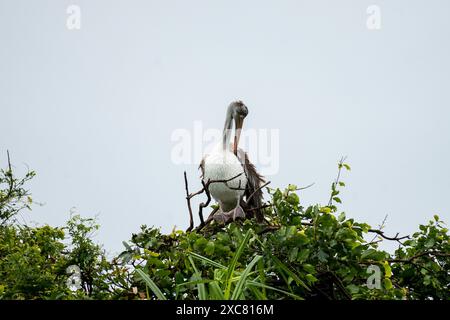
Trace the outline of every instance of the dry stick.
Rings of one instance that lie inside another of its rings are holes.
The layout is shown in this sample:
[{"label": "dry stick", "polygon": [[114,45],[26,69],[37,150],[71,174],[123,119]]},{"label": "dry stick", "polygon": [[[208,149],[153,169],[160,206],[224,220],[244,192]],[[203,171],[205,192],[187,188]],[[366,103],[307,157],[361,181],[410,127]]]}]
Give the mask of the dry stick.
[{"label": "dry stick", "polygon": [[204,226],[205,224],[203,217],[203,209],[208,206],[211,200],[211,196],[209,190],[208,186],[207,188],[205,183],[202,179],[203,190],[204,189],[207,196],[207,200],[206,203],[204,203],[202,202],[199,206],[199,214],[200,222],[201,220],[200,226]]},{"label": "dry stick", "polygon": [[296,191],[304,190],[311,187],[316,183],[312,183],[304,187],[301,187],[294,190]]},{"label": "dry stick", "polygon": [[[431,251],[425,251],[406,259],[390,259],[386,260],[387,262],[392,263],[409,263],[415,265],[414,260],[415,260],[421,257],[429,255],[430,256],[435,258],[436,257],[450,257],[450,253]],[[375,261],[369,260],[367,261],[361,261],[358,263],[365,265],[380,263],[379,261]]]},{"label": "dry stick", "polygon": [[[199,227],[195,229],[198,231],[202,229],[205,225],[210,223],[211,222],[213,218],[212,218],[217,209],[216,209],[211,213],[206,222],[204,221],[203,216],[203,209],[208,206],[211,200],[211,196],[209,190],[209,185],[212,183],[224,183],[226,184],[231,181],[242,175],[245,172],[241,172],[241,173],[229,179],[221,180],[208,180],[206,184],[202,179],[203,190],[206,193],[207,197],[207,202],[205,203],[201,203],[199,206],[199,215],[201,223]],[[230,187],[227,185],[228,188],[236,190],[240,188],[241,182],[240,180],[239,182],[239,186],[238,188],[234,188]]]},{"label": "dry stick", "polygon": [[399,242],[401,244],[403,243],[399,240],[408,239],[410,238],[409,235],[400,237],[398,237],[399,235],[399,233],[395,233],[397,234],[393,237],[386,236],[383,231],[375,229],[369,229],[368,232],[375,233],[379,235],[383,238],[387,240],[390,240]]},{"label": "dry stick", "polygon": [[261,186],[256,189],[246,200],[247,204],[250,200],[256,193],[257,192],[271,183],[271,181],[269,181],[267,182]]},{"label": "dry stick", "polygon": [[14,185],[14,182],[12,172],[12,168],[10,158],[9,150],[7,150],[8,168],[9,176],[8,174],[9,181],[9,185],[8,198],[12,193]]},{"label": "dry stick", "polygon": [[[382,222],[379,226],[379,230],[382,230],[384,228],[388,215],[386,214]],[[370,243],[374,243],[374,242],[377,237],[377,235],[375,235],[370,242]]]},{"label": "dry stick", "polygon": [[192,211],[191,204],[190,200],[192,196],[189,193],[188,187],[188,183],[186,171],[184,171],[185,188],[186,192],[186,197],[188,209],[189,211],[190,223],[189,228],[185,231],[187,232],[191,231],[193,228],[193,224],[194,224],[193,220],[193,216]]},{"label": "dry stick", "polygon": [[268,207],[272,207],[274,205],[272,204],[266,204],[264,205],[263,205],[259,207],[247,209],[247,211],[253,211],[266,208]]},{"label": "dry stick", "polygon": [[393,259],[387,260],[388,262],[395,263],[413,263],[414,260],[423,256],[430,255],[436,257],[450,257],[450,253],[440,252],[431,251],[427,251],[415,255],[407,259]]},{"label": "dry stick", "polygon": [[330,271],[331,274],[334,279],[334,281],[337,285],[341,291],[346,297],[348,300],[352,300],[352,296],[350,295],[339,277],[332,271]]},{"label": "dry stick", "polygon": [[192,231],[194,222],[193,221],[193,216],[192,212],[191,201],[190,203],[191,198],[204,192],[206,192],[208,199],[207,203],[205,204],[200,204],[199,213],[201,222],[204,224],[202,212],[203,208],[207,206],[211,200],[209,192],[209,185],[213,183],[225,183],[225,184],[237,178],[243,174],[245,172],[242,172],[235,176],[229,179],[217,180],[208,180],[205,184],[203,180],[202,182],[203,188],[200,190],[194,193],[189,193],[188,186],[188,182],[186,172],[184,172],[184,176],[186,193],[186,198],[189,211],[190,221],[190,225],[186,232]]},{"label": "dry stick", "polygon": [[213,219],[214,214],[218,211],[219,208],[218,207],[214,209],[210,214],[203,225],[199,225],[196,229],[195,227],[195,231],[199,231],[201,230],[210,223]]}]

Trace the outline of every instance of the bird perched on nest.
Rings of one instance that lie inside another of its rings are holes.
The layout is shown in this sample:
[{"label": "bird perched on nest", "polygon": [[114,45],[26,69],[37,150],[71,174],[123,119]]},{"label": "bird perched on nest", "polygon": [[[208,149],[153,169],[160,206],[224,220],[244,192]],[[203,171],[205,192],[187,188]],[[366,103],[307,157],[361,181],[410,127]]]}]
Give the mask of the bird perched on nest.
[{"label": "bird perched on nest", "polygon": [[[210,183],[208,189],[211,195],[219,203],[219,208],[213,217],[215,221],[225,223],[231,219],[256,217],[258,222],[262,222],[264,219],[261,207],[263,199],[263,195],[260,187],[265,181],[261,175],[257,172],[255,166],[249,161],[248,154],[238,147],[240,137],[245,117],[248,115],[248,107],[241,101],[235,101],[230,104],[227,109],[225,122],[222,139],[212,151],[203,157],[200,166],[204,183],[216,180],[227,181],[223,182]],[[234,121],[234,142],[231,141],[233,123]]]}]

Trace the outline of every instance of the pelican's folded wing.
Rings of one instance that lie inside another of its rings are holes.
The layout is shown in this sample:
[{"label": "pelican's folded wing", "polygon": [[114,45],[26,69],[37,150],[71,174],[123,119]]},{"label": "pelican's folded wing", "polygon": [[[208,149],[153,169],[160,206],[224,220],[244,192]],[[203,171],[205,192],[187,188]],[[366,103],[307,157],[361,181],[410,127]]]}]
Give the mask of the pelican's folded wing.
[{"label": "pelican's folded wing", "polygon": [[[244,151],[242,149],[238,149],[238,157],[243,167],[248,180],[247,186],[245,191],[245,195],[247,202],[248,209],[257,209],[249,211],[249,216],[255,216],[258,222],[263,222],[264,218],[261,207],[263,202],[263,193],[261,189],[259,189],[262,184],[265,183],[265,179],[257,172],[255,167],[249,160],[248,154]],[[250,200],[249,198],[253,194]]]}]

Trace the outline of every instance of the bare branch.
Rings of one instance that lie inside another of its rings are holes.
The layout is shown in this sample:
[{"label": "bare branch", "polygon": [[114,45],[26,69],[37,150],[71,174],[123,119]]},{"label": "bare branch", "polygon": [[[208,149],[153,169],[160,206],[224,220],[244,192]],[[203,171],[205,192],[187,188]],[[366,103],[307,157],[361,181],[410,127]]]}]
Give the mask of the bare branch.
[{"label": "bare branch", "polygon": [[255,190],[246,200],[246,202],[249,202],[250,200],[257,192],[265,187],[271,183],[271,181],[269,181],[265,183],[256,189]]},{"label": "bare branch", "polygon": [[[203,227],[205,224],[203,217],[203,209],[208,206],[211,200],[211,196],[209,192],[209,186],[213,183],[224,183],[226,184],[244,174],[244,172],[239,173],[239,174],[228,179],[216,180],[209,180],[205,183],[202,179],[202,188],[198,191],[193,193],[189,193],[188,182],[186,172],[184,172],[184,176],[186,195],[186,199],[188,207],[190,220],[190,225],[186,232],[192,231],[194,225],[192,209],[191,202],[191,198],[200,194],[205,193],[207,197],[207,202],[199,204],[199,212],[200,222],[201,222],[200,226]],[[227,185],[228,188],[232,189],[231,187]]]},{"label": "bare branch", "polygon": [[190,199],[192,198],[192,195],[189,194],[188,183],[186,171],[184,171],[184,176],[186,195],[186,199],[189,212],[190,222],[189,228],[185,231],[187,232],[191,231],[193,228],[194,223],[193,221],[193,217],[191,205]]},{"label": "bare branch", "polygon": [[304,187],[301,187],[294,190],[297,191],[298,191],[306,189],[311,187],[316,183],[312,183]]},{"label": "bare branch", "polygon": [[375,229],[369,229],[368,232],[373,233],[375,233],[379,235],[383,238],[387,240],[396,241],[402,244],[403,243],[399,240],[407,239],[411,238],[408,235],[406,236],[399,237],[399,233],[395,233],[397,234],[393,237],[386,236],[383,231]]}]

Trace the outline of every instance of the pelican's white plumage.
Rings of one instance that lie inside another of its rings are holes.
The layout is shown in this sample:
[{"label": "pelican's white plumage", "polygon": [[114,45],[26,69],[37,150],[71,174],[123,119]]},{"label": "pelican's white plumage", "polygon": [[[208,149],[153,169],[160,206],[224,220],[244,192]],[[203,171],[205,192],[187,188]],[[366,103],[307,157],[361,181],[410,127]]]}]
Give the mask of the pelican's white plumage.
[{"label": "pelican's white plumage", "polygon": [[238,205],[240,200],[243,196],[247,185],[247,178],[242,164],[237,157],[231,150],[231,148],[223,149],[222,144],[219,144],[211,153],[205,156],[203,160],[204,168],[203,178],[205,181],[224,180],[233,179],[226,183],[212,183],[209,187],[210,194],[221,206],[224,211],[229,211],[233,209]]},{"label": "pelican's white plumage", "polygon": [[[202,171],[202,178],[204,182],[219,180],[229,180],[225,183],[221,182],[210,183],[208,189],[211,195],[219,204],[219,209],[214,215],[214,220],[225,222],[231,219],[250,217],[255,216],[259,222],[263,221],[263,217],[261,209],[262,197],[262,191],[258,188],[264,180],[256,171],[254,165],[250,163],[248,156],[245,152],[238,148],[239,141],[244,119],[248,113],[248,108],[240,101],[235,101],[230,104],[227,110],[222,140],[211,152],[203,158],[200,167]],[[234,142],[230,143],[233,124],[233,119],[235,129]],[[241,205],[248,209],[247,214],[243,209]],[[242,201],[245,195],[247,201]]]}]

